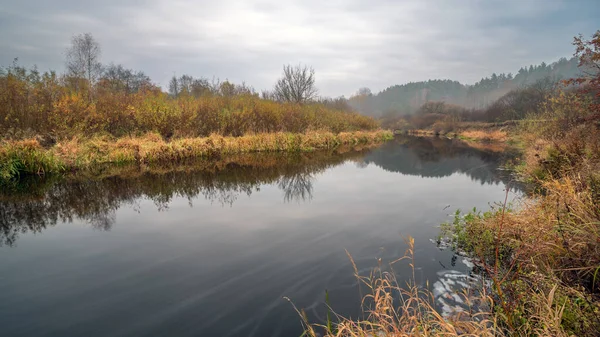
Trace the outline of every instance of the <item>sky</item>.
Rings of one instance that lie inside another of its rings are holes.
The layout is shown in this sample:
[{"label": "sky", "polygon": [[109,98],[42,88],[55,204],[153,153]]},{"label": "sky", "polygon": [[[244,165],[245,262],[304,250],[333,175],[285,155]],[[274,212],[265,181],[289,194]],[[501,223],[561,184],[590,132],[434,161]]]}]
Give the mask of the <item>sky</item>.
[{"label": "sky", "polygon": [[65,51],[73,35],[90,32],[102,47],[101,61],[106,64],[113,62],[135,70],[142,70],[164,88],[172,76],[187,74],[196,77],[218,78],[238,83],[244,82],[258,90],[271,89],[281,73],[283,64],[304,64],[314,68],[319,92],[322,96],[349,96],[364,86],[376,92],[396,84],[432,79],[450,79],[471,84],[492,73],[515,72],[521,67],[543,62],[550,63],[573,54],[572,38],[580,33],[589,37],[600,28],[600,1],[592,0],[404,0],[331,0],[247,0],[154,0],[144,1],[114,0],[94,1],[72,0],[2,0],[0,4],[0,66],[9,66],[17,56],[21,65],[28,66],[37,65],[40,70],[64,70]]}]

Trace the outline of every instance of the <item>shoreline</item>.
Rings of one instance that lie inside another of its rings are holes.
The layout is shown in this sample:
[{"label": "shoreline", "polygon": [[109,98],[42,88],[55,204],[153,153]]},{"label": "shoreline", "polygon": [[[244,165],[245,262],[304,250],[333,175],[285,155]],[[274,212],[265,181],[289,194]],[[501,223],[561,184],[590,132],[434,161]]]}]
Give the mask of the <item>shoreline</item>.
[{"label": "shoreline", "polygon": [[[364,297],[375,300],[375,307],[362,307],[368,318],[366,322],[359,322],[350,318],[341,317],[325,329],[324,336],[336,336],[338,331],[344,330],[356,335],[375,335],[383,331],[398,331],[411,336],[416,328],[431,334],[458,335],[457,329],[468,334],[486,336],[536,335],[569,336],[593,336],[600,327],[600,228],[600,195],[597,190],[600,185],[600,155],[597,148],[600,143],[600,130],[597,125],[584,119],[568,124],[560,116],[549,119],[542,129],[531,123],[523,123],[514,129],[503,129],[505,138],[500,144],[515,145],[521,154],[520,162],[510,166],[519,181],[527,182],[533,188],[532,195],[524,196],[518,208],[509,202],[507,193],[504,201],[491,205],[489,210],[456,211],[453,220],[441,225],[441,235],[455,251],[463,252],[476,261],[478,272],[489,281],[489,292],[473,297],[457,294],[466,303],[478,303],[486,309],[482,312],[464,312],[448,317],[442,317],[429,300],[431,293],[428,289],[420,289],[414,279],[406,285],[399,285],[393,273],[384,273],[361,276],[355,268],[356,278],[368,284],[371,291]],[[499,130],[495,128],[480,130],[472,128],[456,132],[452,139],[465,140],[474,144],[492,144],[490,133]],[[432,130],[411,130],[405,134],[423,137],[447,137]],[[414,240],[408,236],[405,240],[408,247],[406,255],[400,259],[414,260]],[[303,319],[306,335],[315,337],[318,326]],[[405,296],[399,303],[394,301],[397,293]]]},{"label": "shoreline", "polygon": [[378,144],[393,139],[393,132],[385,130],[343,132],[336,134],[331,132],[319,131],[303,133],[270,133],[246,135],[238,137],[224,136],[213,134],[208,137],[184,138],[166,141],[158,134],[150,133],[140,137],[128,137],[116,138],[108,136],[98,136],[85,139],[75,137],[71,139],[58,142],[50,147],[43,147],[37,139],[0,142],[0,181],[18,180],[21,175],[46,175],[84,170],[103,165],[115,165],[164,163],[176,163],[191,159],[213,158],[223,155],[269,152],[309,152],[332,149],[340,147]]},{"label": "shoreline", "polygon": [[455,138],[467,141],[501,143],[509,142],[512,140],[509,131],[503,127],[475,127],[462,130],[455,130],[446,132],[444,131],[438,131],[431,129],[414,129],[402,131],[398,130],[394,131],[395,134],[405,134],[413,136],[438,137]]}]

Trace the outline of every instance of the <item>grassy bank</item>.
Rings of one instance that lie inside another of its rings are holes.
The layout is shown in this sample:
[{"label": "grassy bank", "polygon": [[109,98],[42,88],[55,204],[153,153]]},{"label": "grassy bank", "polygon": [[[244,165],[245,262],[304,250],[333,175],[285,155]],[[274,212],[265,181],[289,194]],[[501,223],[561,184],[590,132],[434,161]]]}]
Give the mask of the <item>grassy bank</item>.
[{"label": "grassy bank", "polygon": [[598,114],[577,94],[561,93],[544,104],[540,117],[545,121],[541,124],[534,120],[519,127],[517,136],[524,145],[524,161],[516,169],[521,178],[537,188],[537,193],[513,211],[509,205],[503,205],[485,213],[474,212],[457,215],[455,221],[445,227],[456,247],[478,258],[492,282],[496,300],[495,313],[506,330],[518,335],[595,336],[600,329],[600,137]]},{"label": "grassy bank", "polygon": [[439,136],[451,138],[457,138],[468,141],[485,142],[507,142],[509,139],[509,133],[510,129],[508,127],[494,126],[489,125],[495,123],[459,123],[457,127],[451,131],[443,131],[430,128],[431,129],[414,129],[406,130],[404,133],[415,136],[423,136],[430,137]]},{"label": "grassy bank", "polygon": [[[363,301],[365,320],[337,317],[324,325],[312,325],[304,319],[307,334],[311,336],[445,336],[597,336],[600,324],[600,120],[587,104],[572,105],[580,98],[570,94],[561,94],[547,104],[543,111],[544,123],[521,123],[509,139],[523,145],[523,162],[514,168],[518,177],[535,187],[534,194],[514,206],[501,201],[488,211],[456,212],[454,221],[442,225],[442,234],[453,248],[474,258],[480,275],[489,282],[482,283],[479,290],[456,294],[470,309],[445,318],[436,311],[432,294],[428,289],[416,286],[414,280],[406,284],[399,284],[393,271],[393,263],[387,268],[377,268],[367,276],[355,274],[367,291]],[[414,269],[412,241],[409,241],[409,253],[405,258]]]},{"label": "grassy bank", "polygon": [[177,162],[193,158],[208,158],[222,155],[259,152],[303,152],[334,148],[344,145],[354,146],[379,143],[392,138],[392,132],[377,130],[335,133],[329,132],[286,133],[274,133],[247,135],[239,137],[229,137],[212,134],[208,137],[182,138],[166,141],[159,134],[150,133],[140,137],[126,137],[98,136],[90,138],[73,138],[59,142],[49,147],[43,147],[37,139],[10,141],[0,142],[0,179],[5,180],[15,179],[24,174],[36,174],[40,175],[85,169],[104,164],[148,163],[165,162]]},{"label": "grassy bank", "polygon": [[98,165],[161,162],[178,162],[191,158],[205,158],[229,154],[274,151],[292,152],[334,148],[341,145],[372,144],[391,138],[391,132],[380,131],[378,121],[351,111],[348,106],[332,100],[310,100],[295,102],[262,98],[252,88],[224,81],[212,83],[202,80],[175,92],[167,93],[144,77],[133,87],[128,78],[104,77],[94,83],[82,78],[48,72],[42,74],[36,69],[26,69],[15,64],[7,68],[0,68],[0,181],[14,179],[24,174],[42,175],[90,168]]}]

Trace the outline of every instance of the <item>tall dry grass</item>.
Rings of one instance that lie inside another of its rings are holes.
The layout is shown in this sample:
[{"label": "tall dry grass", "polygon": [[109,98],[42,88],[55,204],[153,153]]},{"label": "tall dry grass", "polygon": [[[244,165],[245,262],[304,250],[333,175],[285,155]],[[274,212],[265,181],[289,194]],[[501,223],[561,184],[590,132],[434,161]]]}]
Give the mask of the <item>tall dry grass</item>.
[{"label": "tall dry grass", "polygon": [[[414,241],[409,238],[407,251],[404,257],[392,262],[387,270],[379,266],[366,276],[360,275],[350,255],[356,278],[368,291],[362,300],[364,319],[350,319],[336,314],[328,315],[327,324],[311,324],[302,310],[296,309],[301,317],[307,336],[345,337],[400,336],[595,336],[600,329],[598,292],[599,246],[600,231],[597,216],[590,206],[590,196],[576,193],[577,186],[552,182],[546,185],[548,196],[528,201],[516,212],[506,202],[485,213],[457,213],[455,221],[446,228],[456,249],[465,251],[477,259],[484,280],[476,292],[466,290],[459,295],[469,309],[443,317],[436,309],[433,295],[428,289],[417,286],[414,275]],[[398,282],[393,265],[401,261],[408,262],[413,271],[412,277],[405,285]]]},{"label": "tall dry grass", "polygon": [[[352,320],[336,314],[328,316],[327,324],[311,324],[302,311],[294,307],[302,318],[306,336],[347,337],[383,336],[390,337],[419,336],[505,336],[496,321],[496,317],[482,308],[489,307],[493,300],[484,293],[476,298],[462,293],[462,297],[467,305],[472,306],[472,310],[458,313],[450,317],[444,317],[435,309],[433,293],[417,285],[414,273],[414,239],[410,237],[405,240],[408,247],[404,256],[390,263],[388,269],[381,265],[366,276],[360,275],[351,255],[347,253],[353,266],[355,275],[360,285],[368,290],[362,300],[364,319],[360,320]],[[412,277],[404,284],[400,284],[394,272],[394,265],[405,260],[412,270]]]},{"label": "tall dry grass", "polygon": [[451,138],[459,138],[467,141],[493,143],[491,142],[500,143],[507,142],[509,139],[509,134],[506,127],[489,127],[489,123],[457,122],[452,128],[448,129],[443,128],[443,129],[433,127],[430,129],[417,129],[407,130],[407,134],[418,136],[445,136]]},{"label": "tall dry grass", "polygon": [[[538,114],[523,122],[516,131],[524,146],[524,164],[518,167],[519,175],[537,188],[537,192],[514,211],[505,205],[484,213],[473,212],[458,215],[453,223],[447,226],[457,247],[478,257],[495,285],[496,309],[506,330],[519,335],[597,336],[600,327],[600,127],[584,98],[574,93],[562,92],[544,102]],[[548,294],[546,302],[539,298],[538,294]]]},{"label": "tall dry grass", "polygon": [[53,153],[45,151],[39,144],[37,140],[26,140],[22,141],[0,142],[0,181],[7,180],[17,177],[21,174],[35,174],[42,175],[53,172],[62,171],[64,167],[61,162]]},{"label": "tall dry grass", "polygon": [[459,132],[459,137],[469,140],[485,141],[490,142],[506,142],[508,139],[508,135],[506,131],[502,130],[467,130]]},{"label": "tall dry grass", "polygon": [[250,134],[238,137],[224,136],[213,134],[208,137],[180,138],[167,141],[157,133],[150,133],[140,137],[128,137],[116,138],[108,135],[85,138],[75,137],[58,143],[50,147],[44,147],[35,139],[20,141],[4,141],[0,143],[0,180],[11,180],[22,174],[44,174],[84,169],[103,164],[110,164],[178,162],[194,158],[207,158],[233,154],[264,152],[305,152],[336,148],[340,146],[351,146],[375,144],[391,139],[393,135],[390,131],[377,130],[373,131],[342,132],[337,134],[329,132],[285,133],[281,132],[275,133]]}]

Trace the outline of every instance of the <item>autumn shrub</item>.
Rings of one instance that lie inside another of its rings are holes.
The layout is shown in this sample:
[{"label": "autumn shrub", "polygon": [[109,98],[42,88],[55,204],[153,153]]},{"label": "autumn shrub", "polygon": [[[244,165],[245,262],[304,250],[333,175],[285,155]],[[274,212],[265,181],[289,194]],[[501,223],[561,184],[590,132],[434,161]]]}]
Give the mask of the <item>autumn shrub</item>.
[{"label": "autumn shrub", "polygon": [[451,118],[445,118],[435,122],[431,127],[435,134],[446,134],[453,131],[457,131],[459,127],[459,122]]},{"label": "autumn shrub", "polygon": [[78,82],[73,84],[73,79],[57,77],[53,72],[41,75],[36,71],[14,66],[0,71],[0,132],[19,137],[23,130],[29,130],[35,134],[46,135],[64,139],[75,136],[88,136],[99,133],[107,133],[116,137],[142,135],[149,132],[156,132],[165,138],[208,136],[213,133],[229,136],[240,136],[251,133],[287,132],[298,133],[317,130],[337,133],[347,131],[374,130],[380,125],[371,118],[343,110],[337,110],[330,105],[316,102],[303,104],[278,102],[262,99],[257,95],[246,92],[238,94],[210,94],[195,96],[185,93],[172,97],[153,86],[145,86],[134,92],[118,90],[102,81],[91,89]]}]

